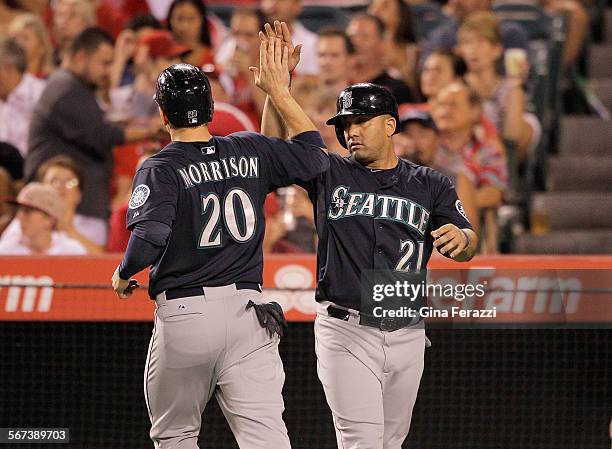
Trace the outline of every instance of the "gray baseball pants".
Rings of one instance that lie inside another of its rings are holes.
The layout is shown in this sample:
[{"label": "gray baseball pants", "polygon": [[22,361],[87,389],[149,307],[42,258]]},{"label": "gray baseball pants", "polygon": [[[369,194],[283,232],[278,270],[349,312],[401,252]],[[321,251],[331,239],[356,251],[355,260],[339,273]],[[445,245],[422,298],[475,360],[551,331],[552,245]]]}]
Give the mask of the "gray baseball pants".
[{"label": "gray baseball pants", "polygon": [[407,436],[424,364],[425,332],[423,323],[389,332],[358,324],[359,317],[355,313],[348,322],[328,315],[324,304],[318,304],[314,328],[318,376],[323,386],[327,401],[332,413],[339,449],[399,449]]},{"label": "gray baseball pants", "polygon": [[147,406],[152,425],[150,435],[156,449],[198,449],[197,442],[202,422],[202,413],[213,392],[241,449],[291,449],[282,415],[284,408],[282,393],[285,376],[278,350],[279,336],[270,337],[257,321],[254,309],[244,310],[248,301],[261,302],[261,292],[254,290],[237,290],[234,284],[229,286],[204,288],[204,295],[166,300],[164,292],[157,296],[154,331],[150,342],[144,377],[144,389]]}]

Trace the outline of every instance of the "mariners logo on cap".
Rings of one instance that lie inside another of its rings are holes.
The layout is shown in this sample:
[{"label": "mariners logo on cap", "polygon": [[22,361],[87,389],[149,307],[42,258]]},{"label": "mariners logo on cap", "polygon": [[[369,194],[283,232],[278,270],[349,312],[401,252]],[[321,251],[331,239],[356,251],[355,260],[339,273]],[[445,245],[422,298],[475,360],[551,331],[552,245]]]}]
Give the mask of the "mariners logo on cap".
[{"label": "mariners logo on cap", "polygon": [[352,104],[352,92],[349,91],[348,93],[347,91],[343,97],[343,108],[346,109],[350,108]]},{"label": "mariners logo on cap", "polygon": [[458,200],[455,202],[455,206],[457,210],[465,219],[469,221],[467,217],[461,202],[462,201]]},{"label": "mariners logo on cap", "polygon": [[147,200],[150,194],[150,189],[147,185],[141,184],[134,189],[128,205],[129,209],[136,209],[142,206]]}]

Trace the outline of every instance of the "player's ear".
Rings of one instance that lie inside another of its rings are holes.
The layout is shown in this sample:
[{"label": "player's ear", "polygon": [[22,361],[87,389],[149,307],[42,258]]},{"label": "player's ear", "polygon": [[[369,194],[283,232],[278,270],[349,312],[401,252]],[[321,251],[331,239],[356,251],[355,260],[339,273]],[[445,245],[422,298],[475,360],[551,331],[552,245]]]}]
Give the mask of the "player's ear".
[{"label": "player's ear", "polygon": [[395,132],[396,126],[397,126],[395,117],[388,117],[385,121],[386,133],[388,137],[392,137]]},{"label": "player's ear", "polygon": [[170,123],[169,122],[165,114],[161,108],[159,107],[158,107],[160,118],[164,126],[166,126]]}]

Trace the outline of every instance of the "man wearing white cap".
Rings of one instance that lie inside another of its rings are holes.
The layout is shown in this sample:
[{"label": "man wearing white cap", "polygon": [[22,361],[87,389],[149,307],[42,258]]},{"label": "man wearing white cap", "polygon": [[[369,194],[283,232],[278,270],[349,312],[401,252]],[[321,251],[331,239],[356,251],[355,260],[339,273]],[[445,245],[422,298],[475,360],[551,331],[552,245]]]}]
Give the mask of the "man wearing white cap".
[{"label": "man wearing white cap", "polygon": [[65,205],[53,187],[34,181],[23,188],[15,201],[10,201],[18,206],[17,215],[22,232],[21,239],[0,239],[0,255],[81,255],[86,254],[85,248],[77,241],[69,237],[65,233],[55,232],[57,222],[64,216]]}]

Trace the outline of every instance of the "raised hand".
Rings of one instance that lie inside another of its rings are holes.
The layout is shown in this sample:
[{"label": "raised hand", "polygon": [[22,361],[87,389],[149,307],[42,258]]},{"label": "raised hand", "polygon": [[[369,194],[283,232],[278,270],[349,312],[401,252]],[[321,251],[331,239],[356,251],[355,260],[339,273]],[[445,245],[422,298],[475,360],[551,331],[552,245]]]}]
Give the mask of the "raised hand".
[{"label": "raised hand", "polygon": [[270,38],[260,32],[260,37],[261,41],[260,48],[260,68],[252,67],[248,68],[254,73],[255,84],[269,95],[272,96],[288,92],[289,84],[289,69],[288,65],[289,57],[289,50],[287,46],[283,44],[280,38],[274,37]]},{"label": "raised hand", "polygon": [[294,46],[292,40],[291,34],[287,25],[285,22],[274,21],[273,27],[268,22],[263,26],[267,37],[270,38],[276,37],[281,39],[283,43],[288,49],[289,60],[288,67],[290,72],[294,71],[300,60],[301,52],[303,45],[301,44]]}]

